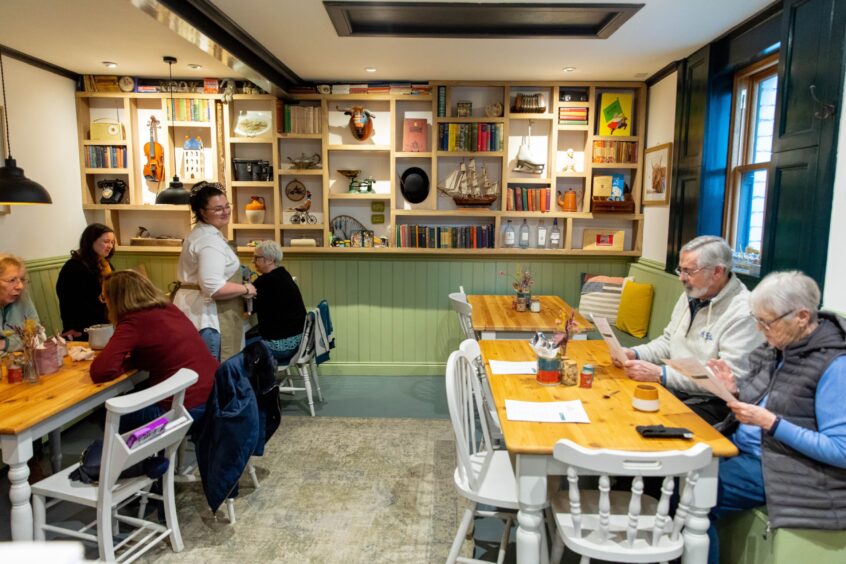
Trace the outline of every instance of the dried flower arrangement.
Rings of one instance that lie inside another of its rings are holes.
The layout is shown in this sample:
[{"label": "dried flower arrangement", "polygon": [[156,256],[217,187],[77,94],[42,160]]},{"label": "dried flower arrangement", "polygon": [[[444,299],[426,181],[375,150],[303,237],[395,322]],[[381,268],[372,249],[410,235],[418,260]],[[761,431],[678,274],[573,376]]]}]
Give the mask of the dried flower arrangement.
[{"label": "dried flower arrangement", "polygon": [[[520,266],[514,276],[514,280],[512,283],[512,287],[514,291],[523,294],[530,293],[532,287],[535,281],[534,277],[530,271],[524,266]],[[500,271],[500,276],[504,276],[506,272]]]}]

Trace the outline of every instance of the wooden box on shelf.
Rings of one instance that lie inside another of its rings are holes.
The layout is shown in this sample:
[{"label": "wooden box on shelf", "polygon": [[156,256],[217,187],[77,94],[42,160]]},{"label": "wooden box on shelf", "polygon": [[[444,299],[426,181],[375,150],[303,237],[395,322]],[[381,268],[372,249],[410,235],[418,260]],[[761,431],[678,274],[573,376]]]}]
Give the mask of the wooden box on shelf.
[{"label": "wooden box on shelf", "polygon": [[606,197],[602,196],[592,196],[591,211],[594,213],[634,213],[635,209],[635,203],[630,193],[624,193],[624,200],[620,201],[610,200]]}]

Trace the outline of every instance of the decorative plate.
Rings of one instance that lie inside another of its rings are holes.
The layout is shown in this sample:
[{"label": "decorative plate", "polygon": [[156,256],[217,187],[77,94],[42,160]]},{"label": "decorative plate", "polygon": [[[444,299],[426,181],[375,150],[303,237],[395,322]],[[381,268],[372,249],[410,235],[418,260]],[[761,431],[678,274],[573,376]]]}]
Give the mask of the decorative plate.
[{"label": "decorative plate", "polygon": [[271,112],[267,111],[243,111],[239,114],[234,131],[235,135],[246,137],[254,137],[261,136],[269,132],[271,120]]},{"label": "decorative plate", "polygon": [[285,193],[288,198],[292,201],[298,201],[302,200],[305,196],[307,191],[305,186],[300,180],[294,179],[286,185],[285,189]]}]

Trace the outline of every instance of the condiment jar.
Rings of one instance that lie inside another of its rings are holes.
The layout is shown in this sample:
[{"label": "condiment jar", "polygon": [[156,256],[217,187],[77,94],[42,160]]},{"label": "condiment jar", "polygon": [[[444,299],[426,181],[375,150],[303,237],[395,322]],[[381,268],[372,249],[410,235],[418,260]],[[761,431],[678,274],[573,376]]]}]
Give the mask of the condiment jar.
[{"label": "condiment jar", "polygon": [[580,375],[579,387],[584,388],[591,388],[593,383],[594,375],[594,369],[593,365],[589,364],[585,364],[582,368]]}]

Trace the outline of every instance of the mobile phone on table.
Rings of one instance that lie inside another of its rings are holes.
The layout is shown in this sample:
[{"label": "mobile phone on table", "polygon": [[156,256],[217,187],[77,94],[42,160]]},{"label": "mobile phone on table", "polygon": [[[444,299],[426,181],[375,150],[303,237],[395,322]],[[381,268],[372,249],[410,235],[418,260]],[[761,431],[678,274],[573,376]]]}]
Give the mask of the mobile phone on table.
[{"label": "mobile phone on table", "polygon": [[643,425],[635,427],[637,431],[643,438],[679,438],[689,440],[693,439],[693,434],[689,429],[676,427],[666,427],[662,425]]}]

